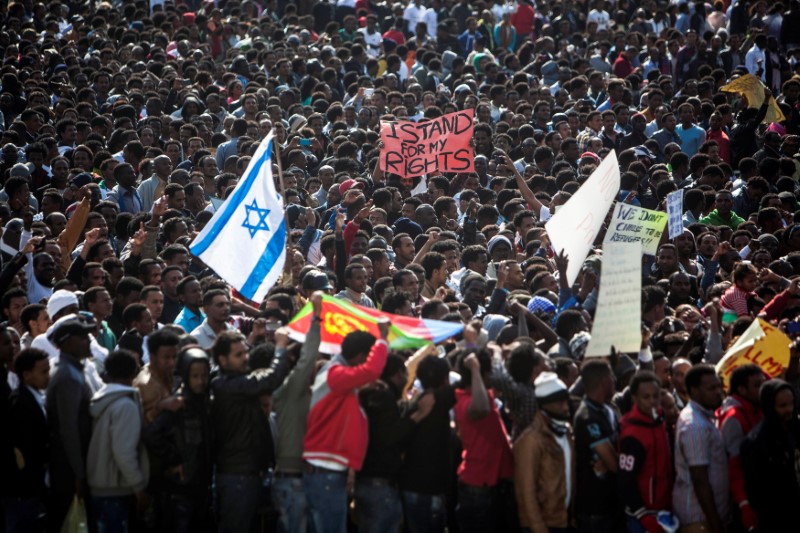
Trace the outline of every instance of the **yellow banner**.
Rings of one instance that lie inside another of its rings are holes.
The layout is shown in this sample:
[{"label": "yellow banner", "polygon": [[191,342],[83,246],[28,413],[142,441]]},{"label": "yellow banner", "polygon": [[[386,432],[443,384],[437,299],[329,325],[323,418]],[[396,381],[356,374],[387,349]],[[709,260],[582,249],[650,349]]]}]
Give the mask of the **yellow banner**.
[{"label": "yellow banner", "polygon": [[[720,88],[721,91],[732,92],[745,96],[749,107],[758,108],[762,105],[764,98],[764,85],[759,78],[751,74],[746,74],[732,81],[728,84]],[[786,119],[775,99],[771,97],[767,113],[763,123],[781,122]]]},{"label": "yellow banner", "polygon": [[761,319],[756,319],[746,331],[728,351],[716,366],[716,370],[723,380],[724,385],[727,390],[731,373],[739,366],[752,363],[758,365],[767,374],[772,377],[778,377],[789,364],[791,339],[776,327]]}]

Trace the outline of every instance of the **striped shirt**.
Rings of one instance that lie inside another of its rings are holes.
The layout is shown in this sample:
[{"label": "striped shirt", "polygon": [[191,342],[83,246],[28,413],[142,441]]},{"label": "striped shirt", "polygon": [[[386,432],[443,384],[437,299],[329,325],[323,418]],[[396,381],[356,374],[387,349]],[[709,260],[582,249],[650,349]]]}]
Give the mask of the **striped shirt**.
[{"label": "striped shirt", "polygon": [[716,506],[723,523],[727,523],[729,515],[729,485],[727,456],[723,439],[714,422],[714,416],[712,412],[704,408],[692,400],[681,412],[676,427],[675,457],[676,479],[673,489],[673,509],[683,526],[704,521],[705,517],[693,488],[689,468],[695,466],[707,466],[710,485],[713,492]]},{"label": "striped shirt", "polygon": [[738,317],[746,316],[749,314],[747,304],[748,298],[754,296],[754,293],[750,293],[741,289],[737,285],[733,285],[727,289],[720,300],[720,303],[723,309],[728,309],[735,312]]}]

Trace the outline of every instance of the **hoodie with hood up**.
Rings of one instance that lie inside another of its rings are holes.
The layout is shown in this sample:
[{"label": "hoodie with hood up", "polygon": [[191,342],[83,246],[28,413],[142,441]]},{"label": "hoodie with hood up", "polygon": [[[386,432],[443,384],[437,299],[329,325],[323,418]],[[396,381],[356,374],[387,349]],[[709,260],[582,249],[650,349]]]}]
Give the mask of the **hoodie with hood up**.
[{"label": "hoodie with hood up", "polygon": [[773,379],[764,383],[760,390],[760,404],[764,415],[763,419],[742,442],[741,453],[746,491],[750,505],[757,515],[759,522],[759,531],[787,531],[792,528],[788,525],[796,522],[797,503],[800,499],[800,427],[796,406],[790,422],[785,427],[775,410],[775,399],[780,391],[786,389],[792,391],[795,403],[797,399],[796,391],[792,385],[780,379]]},{"label": "hoodie with hood up", "polygon": [[131,495],[142,490],[147,486],[149,475],[149,463],[145,449],[140,440],[143,422],[143,414],[137,388],[113,383],[104,385],[92,398],[89,411],[93,422],[93,430],[87,460],[87,479],[93,495],[103,497]]}]

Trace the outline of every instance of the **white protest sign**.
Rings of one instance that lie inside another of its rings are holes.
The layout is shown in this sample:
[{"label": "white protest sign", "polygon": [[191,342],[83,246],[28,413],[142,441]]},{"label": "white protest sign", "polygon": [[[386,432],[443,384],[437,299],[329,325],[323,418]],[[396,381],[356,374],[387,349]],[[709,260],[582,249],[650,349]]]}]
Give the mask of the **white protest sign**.
[{"label": "white protest sign", "polygon": [[643,254],[655,255],[663,232],[667,223],[668,214],[619,202],[615,206],[611,222],[605,236],[604,244],[618,242],[641,242]]},{"label": "white protest sign", "polygon": [[587,180],[557,212],[547,222],[545,227],[553,248],[558,254],[563,250],[569,258],[567,277],[569,285],[573,285],[577,277],[610,208],[619,191],[620,183],[620,176],[616,153],[612,150]]},{"label": "white protest sign", "polygon": [[683,233],[683,224],[682,220],[683,212],[683,191],[679,190],[668,194],[667,199],[667,207],[669,234],[669,238],[673,239],[679,236]]},{"label": "white protest sign", "polygon": [[641,305],[642,251],[640,242],[611,242],[603,245],[602,267],[597,306],[591,336],[585,356],[609,356],[612,345],[619,352],[638,352],[641,345]]},{"label": "white protest sign", "polygon": [[427,186],[427,182],[426,175],[422,175],[420,181],[416,187],[414,187],[410,193],[411,196],[416,196],[424,193],[428,190]]}]

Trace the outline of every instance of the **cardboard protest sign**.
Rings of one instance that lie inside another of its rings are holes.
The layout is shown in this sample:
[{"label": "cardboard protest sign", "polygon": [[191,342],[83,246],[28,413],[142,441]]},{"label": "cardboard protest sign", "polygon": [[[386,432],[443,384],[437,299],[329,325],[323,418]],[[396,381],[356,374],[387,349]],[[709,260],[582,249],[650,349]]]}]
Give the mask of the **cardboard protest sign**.
[{"label": "cardboard protest sign", "polygon": [[596,311],[590,339],[585,356],[609,356],[612,345],[619,352],[638,352],[641,345],[641,258],[642,254],[640,242],[611,242],[603,245],[602,270]]},{"label": "cardboard protest sign", "polygon": [[682,219],[683,213],[683,191],[679,190],[667,195],[667,207],[669,234],[669,238],[672,240],[683,233],[683,223]]},{"label": "cardboard protest sign", "polygon": [[721,377],[726,388],[728,387],[730,376],[737,367],[752,363],[757,365],[772,378],[778,377],[789,364],[791,340],[780,330],[766,321],[759,318],[752,322],[751,326],[742,334],[734,345],[730,348],[716,366],[716,371]]},{"label": "cardboard protest sign", "polygon": [[612,150],[587,180],[557,212],[547,222],[545,226],[549,238],[556,253],[563,251],[568,255],[569,261],[567,272],[568,281],[570,285],[574,284],[584,261],[592,247],[610,207],[619,192],[620,182],[619,166],[615,152]]},{"label": "cardboard protest sign", "polygon": [[403,177],[414,177],[438,171],[447,172],[474,172],[474,151],[470,143],[473,133],[474,110],[469,109],[445,115],[429,121],[417,123],[409,121],[381,122],[381,139],[384,145],[380,155],[380,168],[385,172],[393,173]]},{"label": "cardboard protest sign", "polygon": [[605,236],[604,243],[615,242],[641,242],[643,254],[655,255],[663,232],[667,223],[668,213],[655,211],[619,202],[615,206],[611,222]]},{"label": "cardboard protest sign", "polygon": [[[746,97],[748,106],[752,108],[760,108],[763,103],[764,97],[764,85],[760,79],[752,74],[746,74],[721,87],[720,91],[737,93]],[[771,97],[766,116],[762,122],[763,123],[781,122],[785,120],[785,116],[778,105],[775,99]]]}]

